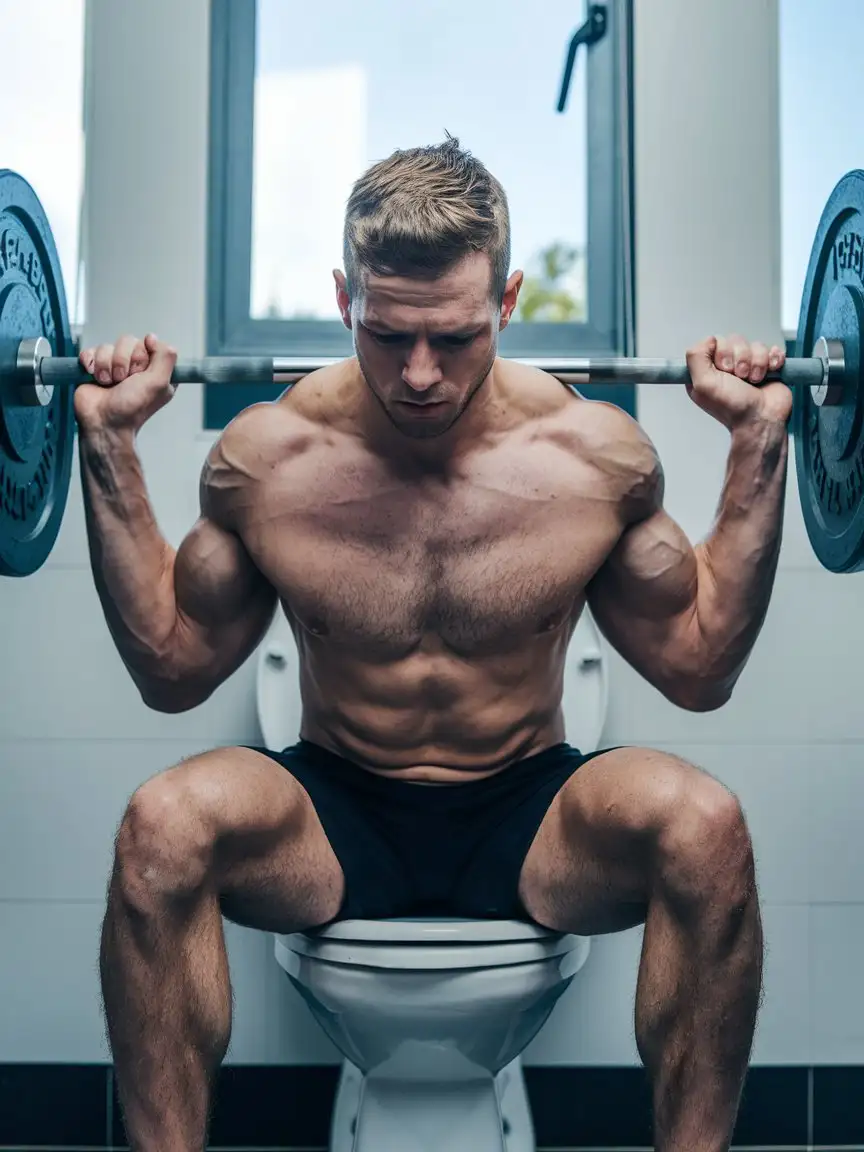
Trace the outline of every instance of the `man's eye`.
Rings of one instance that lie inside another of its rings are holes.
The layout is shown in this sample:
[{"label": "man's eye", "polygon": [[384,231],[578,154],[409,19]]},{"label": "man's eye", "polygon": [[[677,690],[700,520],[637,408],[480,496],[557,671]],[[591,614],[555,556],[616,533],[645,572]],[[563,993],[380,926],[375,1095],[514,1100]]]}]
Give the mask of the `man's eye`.
[{"label": "man's eye", "polygon": [[475,338],[472,334],[465,336],[455,336],[443,338],[442,342],[446,347],[455,348],[467,347]]},{"label": "man's eye", "polygon": [[376,342],[383,345],[392,345],[400,343],[404,341],[404,337],[400,334],[389,334],[371,333],[371,334]]}]

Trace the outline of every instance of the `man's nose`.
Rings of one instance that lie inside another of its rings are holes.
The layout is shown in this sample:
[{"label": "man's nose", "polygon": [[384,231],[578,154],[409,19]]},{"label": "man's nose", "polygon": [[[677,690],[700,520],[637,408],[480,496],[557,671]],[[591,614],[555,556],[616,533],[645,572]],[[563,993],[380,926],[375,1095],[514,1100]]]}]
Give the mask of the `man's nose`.
[{"label": "man's nose", "polygon": [[418,393],[424,393],[442,380],[442,373],[436,357],[427,342],[419,340],[414,343],[402,372],[402,379],[414,391]]}]

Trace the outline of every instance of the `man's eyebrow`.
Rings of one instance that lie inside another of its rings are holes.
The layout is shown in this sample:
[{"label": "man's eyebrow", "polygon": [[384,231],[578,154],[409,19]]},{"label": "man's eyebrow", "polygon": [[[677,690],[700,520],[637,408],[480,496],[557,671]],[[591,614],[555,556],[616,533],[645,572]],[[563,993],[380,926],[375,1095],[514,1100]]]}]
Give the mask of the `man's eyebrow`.
[{"label": "man's eyebrow", "polygon": [[361,326],[368,328],[373,328],[380,329],[388,333],[396,333],[397,330],[388,325],[386,322],[376,319],[371,319],[367,321],[361,321]]},{"label": "man's eyebrow", "polygon": [[441,332],[433,333],[433,338],[436,336],[440,337],[463,338],[476,335],[486,326],[485,323],[475,323],[461,328]]},{"label": "man's eyebrow", "polygon": [[[447,337],[464,337],[476,335],[486,327],[486,321],[476,321],[459,328],[444,330],[433,330],[431,334],[432,338]],[[408,334],[403,330],[394,328],[382,320],[371,319],[365,322],[361,321],[361,326],[371,330],[380,330],[383,334],[403,335]]]}]

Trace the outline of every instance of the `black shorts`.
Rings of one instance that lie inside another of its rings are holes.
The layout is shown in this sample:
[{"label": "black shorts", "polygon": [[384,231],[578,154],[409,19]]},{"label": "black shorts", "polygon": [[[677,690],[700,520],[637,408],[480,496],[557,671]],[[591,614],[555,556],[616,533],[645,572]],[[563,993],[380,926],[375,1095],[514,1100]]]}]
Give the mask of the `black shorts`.
[{"label": "black shorts", "polygon": [[255,748],[283,766],[307,791],[345,876],[345,895],[337,919],[380,919],[396,917],[430,916],[529,920],[517,893],[522,864],[553,798],[569,777],[590,758],[564,742],[476,782],[427,786],[374,774],[310,741],[303,740],[281,752]]}]

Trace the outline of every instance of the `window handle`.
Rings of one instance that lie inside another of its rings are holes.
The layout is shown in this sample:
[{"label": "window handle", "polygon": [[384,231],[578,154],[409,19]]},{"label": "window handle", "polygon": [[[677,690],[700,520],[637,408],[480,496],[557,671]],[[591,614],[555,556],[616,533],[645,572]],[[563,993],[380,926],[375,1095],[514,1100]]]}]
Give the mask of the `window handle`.
[{"label": "window handle", "polygon": [[606,4],[589,4],[587,20],[573,35],[568,50],[557,108],[558,113],[564,113],[571,85],[573,72],[578,49],[583,44],[588,48],[600,40],[606,33],[608,20]]}]

